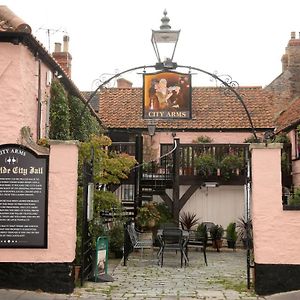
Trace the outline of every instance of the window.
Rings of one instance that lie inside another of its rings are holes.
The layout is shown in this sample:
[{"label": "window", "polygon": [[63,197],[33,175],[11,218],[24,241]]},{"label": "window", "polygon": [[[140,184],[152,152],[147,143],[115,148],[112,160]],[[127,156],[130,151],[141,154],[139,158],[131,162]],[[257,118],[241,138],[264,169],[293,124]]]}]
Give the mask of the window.
[{"label": "window", "polygon": [[295,131],[295,156],[298,160],[300,157],[300,126],[298,125],[297,129]]},{"label": "window", "polygon": [[121,195],[122,198],[120,199],[123,201],[133,201],[134,199],[134,185],[124,184],[121,187],[122,190]]}]

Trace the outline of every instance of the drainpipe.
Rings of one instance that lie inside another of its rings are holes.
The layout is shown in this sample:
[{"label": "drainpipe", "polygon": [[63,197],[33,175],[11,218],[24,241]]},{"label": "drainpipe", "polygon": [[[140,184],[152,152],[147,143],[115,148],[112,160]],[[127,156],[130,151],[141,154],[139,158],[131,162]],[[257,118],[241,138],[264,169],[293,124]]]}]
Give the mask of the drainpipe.
[{"label": "drainpipe", "polygon": [[180,196],[179,177],[179,171],[180,151],[180,139],[175,137],[174,142],[176,142],[177,147],[173,153],[173,167],[174,171],[173,178],[173,217],[177,224],[179,224],[180,205],[179,200],[180,202]]},{"label": "drainpipe", "polygon": [[41,137],[41,102],[41,61],[42,60],[38,59],[38,95],[37,99],[38,103],[37,108],[37,142]]}]

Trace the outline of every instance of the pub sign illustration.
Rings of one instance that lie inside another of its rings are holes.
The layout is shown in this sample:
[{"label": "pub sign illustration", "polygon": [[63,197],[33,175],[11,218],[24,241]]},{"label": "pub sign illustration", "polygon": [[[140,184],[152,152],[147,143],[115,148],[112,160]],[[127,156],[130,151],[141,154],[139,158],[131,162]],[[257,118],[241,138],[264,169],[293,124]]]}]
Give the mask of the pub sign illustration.
[{"label": "pub sign illustration", "polygon": [[175,72],[156,72],[158,73],[144,74],[144,89],[143,106],[144,110],[143,117],[146,119],[191,119],[191,75]]},{"label": "pub sign illustration", "polygon": [[0,145],[0,248],[47,248],[47,203],[48,159],[48,155],[38,155],[30,149],[20,145],[10,144],[5,145]]}]

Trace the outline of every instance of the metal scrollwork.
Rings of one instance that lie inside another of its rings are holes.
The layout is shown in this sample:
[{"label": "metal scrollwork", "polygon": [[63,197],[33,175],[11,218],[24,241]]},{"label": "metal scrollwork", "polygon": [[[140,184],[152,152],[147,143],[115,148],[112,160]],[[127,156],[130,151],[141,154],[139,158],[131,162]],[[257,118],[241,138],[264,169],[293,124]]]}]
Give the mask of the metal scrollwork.
[{"label": "metal scrollwork", "polygon": [[[237,81],[233,80],[231,76],[227,74],[221,74],[220,76],[216,70],[212,75],[211,77],[211,81],[215,81],[217,87],[219,87],[222,92],[227,96],[230,96],[228,95],[232,94],[232,90],[230,88],[237,90],[239,89],[239,85]],[[221,82],[220,80],[221,78]]]},{"label": "metal scrollwork", "polygon": [[[108,80],[107,79],[117,74],[106,73],[104,73],[102,74],[92,82],[92,87],[91,89],[93,90],[97,88],[102,85],[103,85],[104,82]],[[115,80],[113,81],[108,81],[105,85],[106,88],[109,88],[114,86],[115,84]]]}]

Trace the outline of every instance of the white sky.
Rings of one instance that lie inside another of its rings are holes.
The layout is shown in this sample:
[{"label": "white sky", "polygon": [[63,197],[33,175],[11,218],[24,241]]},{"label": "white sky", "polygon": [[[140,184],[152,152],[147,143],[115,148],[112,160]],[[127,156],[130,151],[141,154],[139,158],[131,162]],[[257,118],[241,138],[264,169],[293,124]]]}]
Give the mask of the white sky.
[{"label": "white sky", "polygon": [[[179,65],[188,65],[208,71],[212,73],[216,71],[220,74],[228,74],[242,86],[267,85],[281,73],[281,57],[284,53],[291,31],[296,31],[297,38],[300,30],[300,0],[155,0],[151,1],[139,0],[87,0],[83,1],[61,0],[2,0],[1,4],[7,6],[32,27],[32,33],[48,48],[47,29],[50,29],[50,49],[52,53],[55,42],[62,42],[62,36],[67,33],[70,37],[69,51],[73,57],[72,66],[72,79],[81,90],[90,90],[95,88],[93,81],[105,73],[114,74],[134,67],[155,64],[156,60],[150,39],[152,29],[159,29],[164,9],[167,9],[173,31],[181,28],[181,32],[174,59]],[[194,85],[211,85],[208,76],[196,75],[191,78]],[[126,73],[123,77],[134,82],[134,86],[142,86],[142,76],[135,73]]]}]

